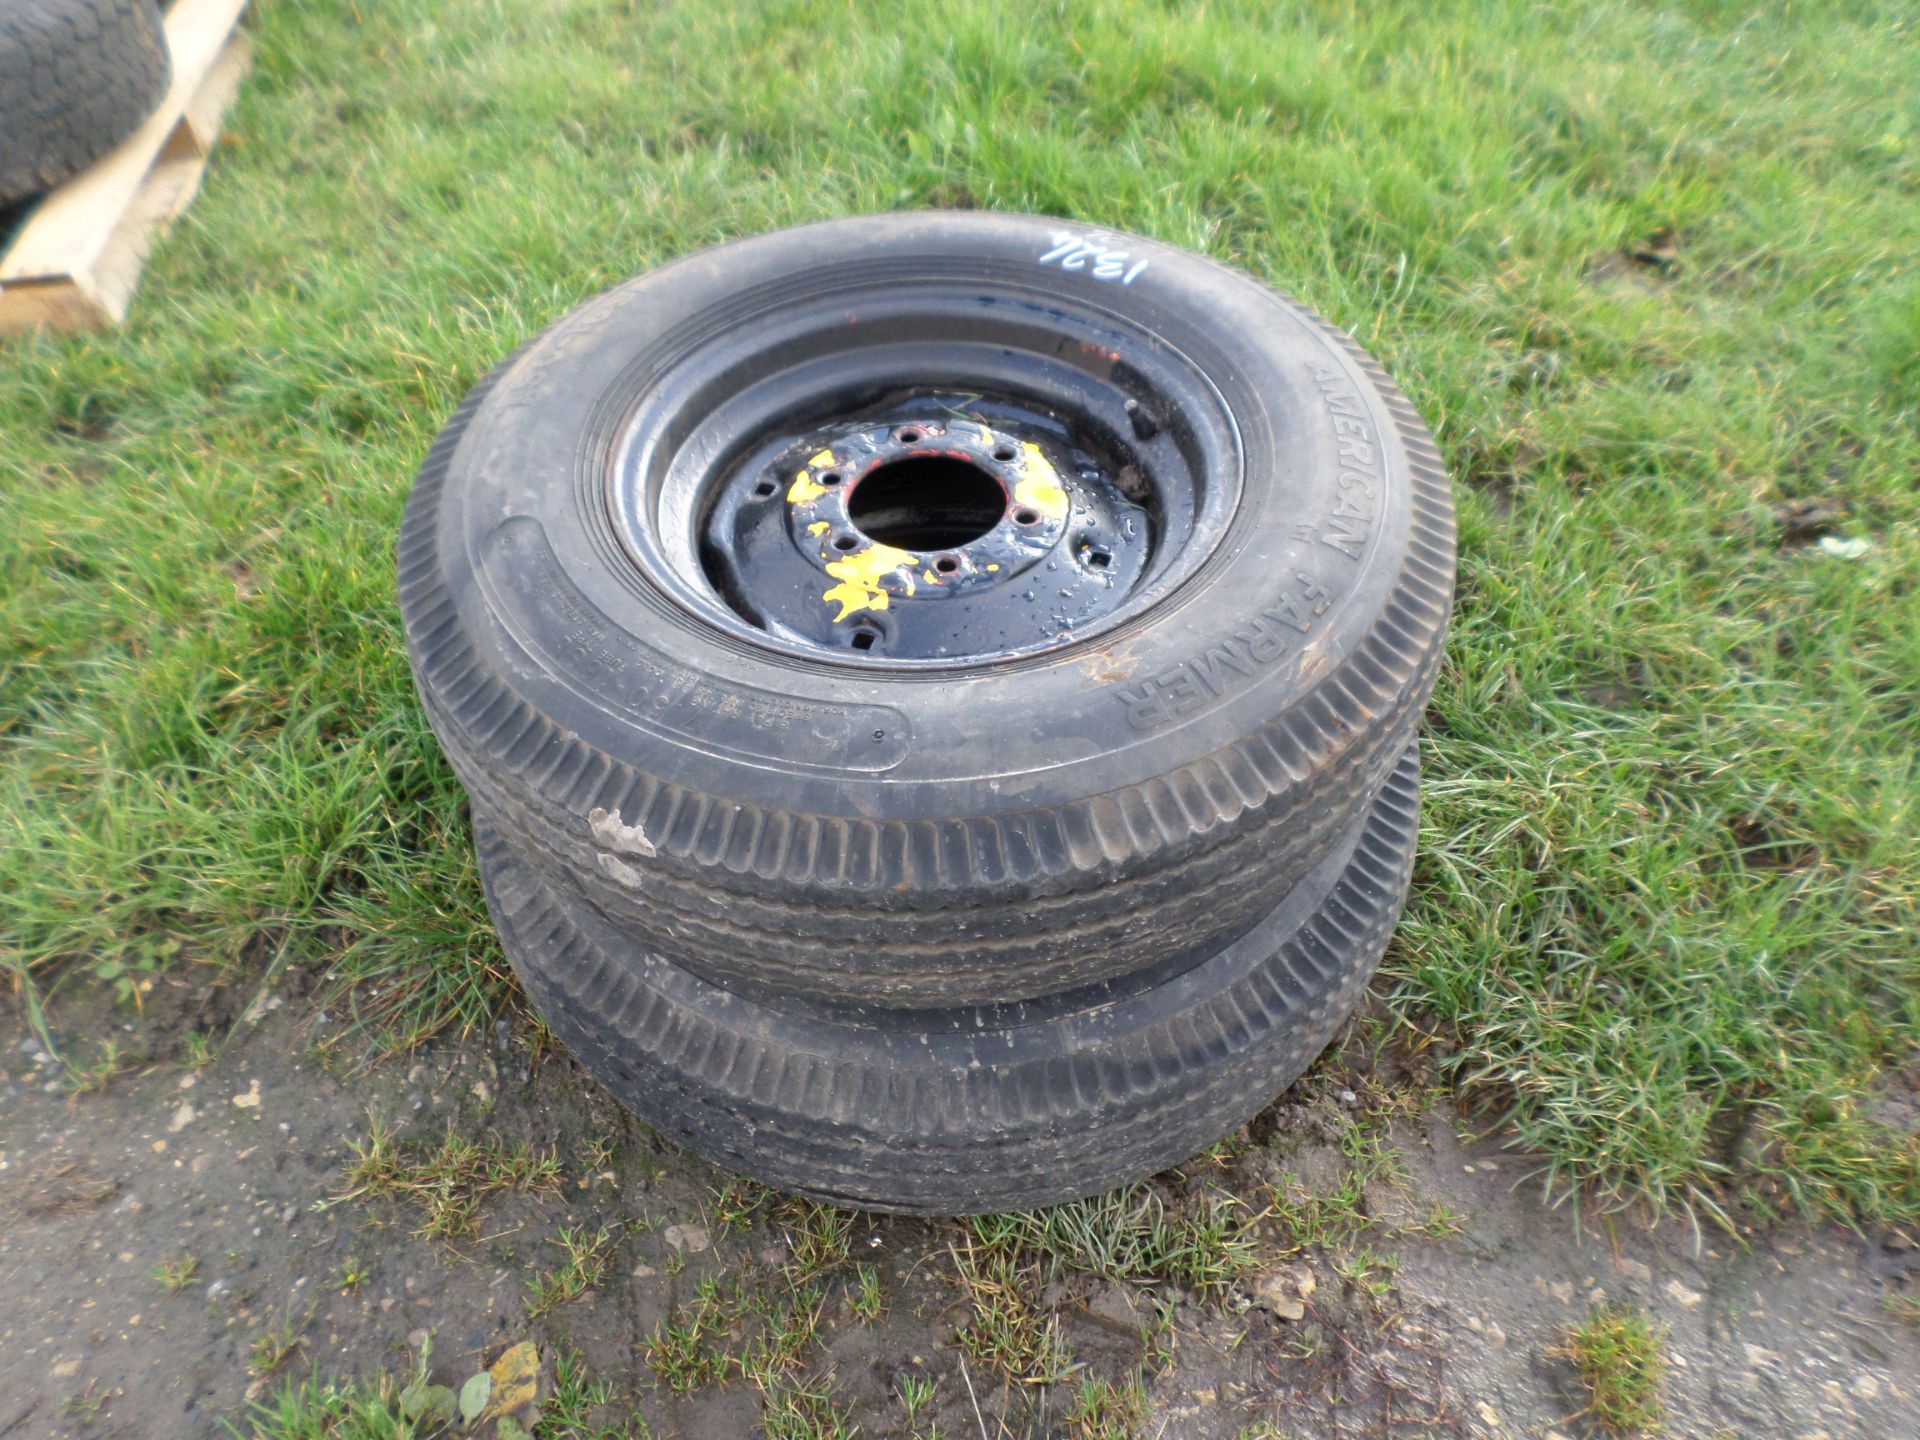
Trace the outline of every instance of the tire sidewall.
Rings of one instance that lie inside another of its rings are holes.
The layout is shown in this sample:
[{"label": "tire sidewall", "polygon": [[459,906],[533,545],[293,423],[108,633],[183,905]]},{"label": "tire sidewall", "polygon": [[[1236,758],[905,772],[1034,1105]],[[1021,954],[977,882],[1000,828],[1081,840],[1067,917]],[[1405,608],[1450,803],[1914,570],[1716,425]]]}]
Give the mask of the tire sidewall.
[{"label": "tire sidewall", "polygon": [[[710,796],[793,811],[883,818],[976,814],[1094,796],[1146,782],[1233,744],[1305,699],[1375,630],[1405,563],[1411,522],[1409,455],[1384,398],[1335,333],[1264,286],[1225,267],[1148,240],[1098,233],[1149,263],[1130,287],[1038,263],[1071,223],[1027,217],[924,212],[804,226],[703,251],[612,290],[561,320],[500,378],[455,451],[439,517],[442,575],[479,650],[520,697],[596,748]],[[611,523],[601,498],[619,421],[652,379],[717,323],[753,323],[741,297],[847,284],[906,255],[934,274],[965,274],[968,266],[1031,269],[1035,294],[1070,289],[1077,304],[1103,306],[1188,357],[1217,388],[1237,426],[1243,461],[1240,506],[1213,556],[1172,594],[1112,632],[1018,664],[892,673],[804,660],[732,641],[692,614],[645,602],[638,568],[609,562]]]}]

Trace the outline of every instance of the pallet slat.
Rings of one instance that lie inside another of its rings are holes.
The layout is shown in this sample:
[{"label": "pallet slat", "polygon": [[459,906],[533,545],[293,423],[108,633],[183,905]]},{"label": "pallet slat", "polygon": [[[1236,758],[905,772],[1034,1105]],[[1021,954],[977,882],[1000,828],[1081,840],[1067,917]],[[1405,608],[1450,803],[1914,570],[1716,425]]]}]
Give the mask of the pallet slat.
[{"label": "pallet slat", "polygon": [[251,44],[234,28],[248,0],[177,0],[164,22],[173,60],[173,79],[165,98],[146,122],[112,152],[50,193],[27,221],[0,262],[0,335],[44,326],[61,332],[106,328],[123,320],[151,245],[187,207],[199,187],[222,117],[251,59]]}]

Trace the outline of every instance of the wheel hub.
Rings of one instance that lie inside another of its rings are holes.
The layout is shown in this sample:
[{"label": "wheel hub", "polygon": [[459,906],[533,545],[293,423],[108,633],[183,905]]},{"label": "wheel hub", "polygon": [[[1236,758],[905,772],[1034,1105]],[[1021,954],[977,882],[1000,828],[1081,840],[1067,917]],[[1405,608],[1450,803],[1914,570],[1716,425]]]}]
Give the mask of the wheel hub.
[{"label": "wheel hub", "polygon": [[1127,498],[1115,477],[1043,417],[969,399],[928,396],[900,403],[887,414],[827,425],[764,443],[726,480],[702,528],[701,559],[716,588],[739,614],[763,629],[846,658],[849,651],[873,660],[971,657],[1059,642],[1121,603],[1146,570],[1151,540],[1148,512]]}]

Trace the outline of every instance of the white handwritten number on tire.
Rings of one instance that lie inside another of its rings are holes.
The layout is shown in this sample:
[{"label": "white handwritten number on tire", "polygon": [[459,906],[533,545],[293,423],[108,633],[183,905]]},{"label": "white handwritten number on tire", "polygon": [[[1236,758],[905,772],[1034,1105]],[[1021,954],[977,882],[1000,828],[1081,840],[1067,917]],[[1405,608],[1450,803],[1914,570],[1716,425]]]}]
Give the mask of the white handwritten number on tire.
[{"label": "white handwritten number on tire", "polygon": [[1118,282],[1129,286],[1148,265],[1148,260],[1143,258],[1129,264],[1129,251],[1110,248],[1103,242],[1108,238],[1100,232],[1081,234],[1055,230],[1050,236],[1054,246],[1038,258],[1041,265],[1056,264],[1064,271],[1077,271],[1090,267],[1093,278]]}]

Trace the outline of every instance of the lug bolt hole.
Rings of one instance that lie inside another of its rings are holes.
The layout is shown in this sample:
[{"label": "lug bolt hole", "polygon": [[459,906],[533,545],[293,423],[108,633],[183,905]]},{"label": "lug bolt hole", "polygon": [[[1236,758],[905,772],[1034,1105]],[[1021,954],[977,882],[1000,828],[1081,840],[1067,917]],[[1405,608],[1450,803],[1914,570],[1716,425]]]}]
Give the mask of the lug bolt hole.
[{"label": "lug bolt hole", "polygon": [[918,442],[922,437],[922,433],[919,429],[908,427],[897,432],[897,438],[901,443],[910,444]]},{"label": "lug bolt hole", "polygon": [[[867,651],[873,649],[878,638],[878,633],[871,630],[857,630],[851,635],[850,640],[852,648],[862,651]],[[883,739],[883,732],[875,732],[875,741]]]},{"label": "lug bolt hole", "polygon": [[842,483],[843,475],[836,471],[823,474],[820,478],[820,483],[828,487],[837,486]]},{"label": "lug bolt hole", "polygon": [[1097,568],[1106,568],[1110,565],[1112,557],[1110,553],[1104,550],[1093,549],[1087,553],[1087,561],[1090,566]]},{"label": "lug bolt hole", "polygon": [[855,536],[844,534],[834,537],[832,543],[833,548],[840,551],[850,551],[858,547],[859,541]]},{"label": "lug bolt hole", "polygon": [[957,572],[960,567],[960,562],[956,557],[949,555],[942,555],[933,563],[935,571],[942,574],[951,574]]},{"label": "lug bolt hole", "polygon": [[754,489],[754,495],[759,498],[767,498],[776,494],[777,486],[773,481],[761,481]]},{"label": "lug bolt hole", "polygon": [[1040,519],[1038,512],[1032,509],[1023,507],[1014,511],[1013,517],[1016,523],[1023,526],[1030,526],[1036,524]]},{"label": "lug bolt hole", "polygon": [[993,450],[993,455],[996,460],[1003,462],[1009,462],[1016,458],[1018,452],[1011,445],[1000,445]]}]

